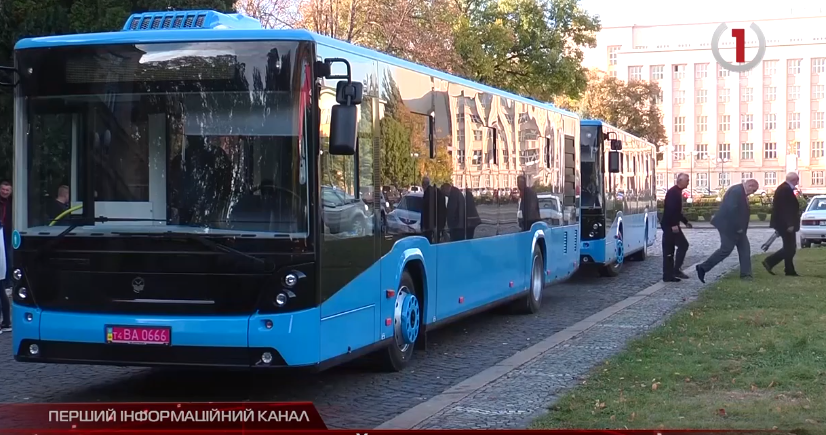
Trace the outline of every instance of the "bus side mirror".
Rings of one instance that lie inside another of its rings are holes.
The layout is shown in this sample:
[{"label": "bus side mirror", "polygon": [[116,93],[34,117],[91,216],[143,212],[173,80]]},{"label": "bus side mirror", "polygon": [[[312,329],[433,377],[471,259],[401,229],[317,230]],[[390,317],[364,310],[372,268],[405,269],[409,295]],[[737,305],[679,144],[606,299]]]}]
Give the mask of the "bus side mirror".
[{"label": "bus side mirror", "polygon": [[617,151],[609,151],[608,165],[609,173],[620,173],[620,153]]},{"label": "bus side mirror", "polygon": [[336,98],[338,104],[333,106],[331,111],[330,134],[330,142],[329,146],[330,154],[335,155],[354,155],[356,151],[357,137],[357,127],[359,110],[358,105],[361,103],[363,95],[363,84],[359,82],[340,81],[337,85]]},{"label": "bus side mirror", "polygon": [[622,149],[622,141],[617,139],[612,139],[611,138],[610,143],[611,150],[616,151],[621,151]]}]

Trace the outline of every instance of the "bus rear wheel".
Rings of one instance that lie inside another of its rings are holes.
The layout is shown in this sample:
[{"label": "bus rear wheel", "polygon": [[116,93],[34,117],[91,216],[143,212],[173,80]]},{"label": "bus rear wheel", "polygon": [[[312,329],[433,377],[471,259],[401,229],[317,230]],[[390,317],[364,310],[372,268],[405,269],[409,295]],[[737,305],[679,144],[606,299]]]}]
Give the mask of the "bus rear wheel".
[{"label": "bus rear wheel", "polygon": [[417,291],[415,282],[407,269],[402,274],[396,296],[393,323],[393,341],[385,350],[381,351],[380,367],[383,371],[394,372],[402,371],[408,364],[412,358],[415,344],[423,330],[422,317],[423,308]]},{"label": "bus rear wheel", "polygon": [[515,312],[521,314],[535,314],[541,309],[542,295],[545,286],[544,259],[540,250],[537,246],[534,250],[532,258],[530,279],[528,293],[524,299],[515,301],[512,307]]}]

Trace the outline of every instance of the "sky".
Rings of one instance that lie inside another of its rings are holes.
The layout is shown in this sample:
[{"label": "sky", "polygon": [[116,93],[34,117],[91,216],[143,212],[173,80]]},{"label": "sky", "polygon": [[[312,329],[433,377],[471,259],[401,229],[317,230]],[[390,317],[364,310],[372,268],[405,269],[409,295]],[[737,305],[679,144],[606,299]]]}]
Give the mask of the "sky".
[{"label": "sky", "polygon": [[712,22],[745,21],[769,18],[785,18],[799,16],[826,15],[826,5],[822,6],[811,0],[784,0],[780,2],[746,2],[742,0],[690,0],[672,1],[652,0],[581,0],[580,4],[590,13],[600,16],[603,27],[662,24],[679,24]]}]

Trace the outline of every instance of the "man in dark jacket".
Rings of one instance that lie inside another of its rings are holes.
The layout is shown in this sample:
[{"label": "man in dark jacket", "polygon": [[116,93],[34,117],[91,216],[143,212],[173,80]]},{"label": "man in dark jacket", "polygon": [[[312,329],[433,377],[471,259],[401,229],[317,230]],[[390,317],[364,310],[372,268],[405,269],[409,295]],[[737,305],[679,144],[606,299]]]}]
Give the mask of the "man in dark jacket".
[{"label": "man in dark jacket", "polygon": [[541,219],[537,195],[533,189],[527,185],[527,181],[524,175],[517,176],[517,184],[520,194],[520,200],[519,211],[521,211],[522,220],[520,223],[522,231],[529,231],[533,223],[540,221]]},{"label": "man in dark jacket", "polygon": [[450,241],[458,241],[466,239],[466,202],[461,190],[449,183],[444,183],[441,187],[442,194],[447,197],[446,218],[446,225],[449,231]]},{"label": "man in dark jacket", "polygon": [[420,225],[423,236],[427,238],[432,243],[438,243],[440,235],[446,224],[446,214],[447,208],[445,196],[441,191],[431,184],[429,177],[424,177],[422,181],[423,195],[422,199],[423,201]]},{"label": "man in dark jacket", "polygon": [[800,229],[799,203],[794,192],[795,188],[799,182],[799,176],[793,172],[789,172],[786,177],[786,181],[775,189],[770,225],[780,236],[783,244],[782,248],[763,260],[762,264],[771,275],[775,273],[771,270],[783,260],[785,264],[785,276],[799,276],[795,269],[793,259],[796,252],[797,238],[796,234]]},{"label": "man in dark jacket", "polygon": [[755,192],[759,187],[759,183],[753,179],[748,179],[742,183],[729,188],[722,199],[718,212],[713,216],[711,223],[719,232],[721,246],[705,262],[695,267],[699,280],[705,284],[705,274],[730,255],[734,248],[737,248],[739,258],[741,279],[752,279],[750,245],[747,234],[751,213],[748,200],[748,196]]},{"label": "man in dark jacket", "polygon": [[0,278],[2,285],[0,285],[0,313],[2,313],[2,321],[0,321],[0,332],[11,332],[10,301],[6,293],[6,289],[12,287],[11,277],[12,269],[12,258],[13,254],[12,245],[12,216],[13,212],[12,205],[13,200],[11,183],[7,181],[0,182],[0,221],[3,233],[6,265],[6,274]]},{"label": "man in dark jacket", "polygon": [[688,185],[690,180],[688,174],[680,173],[677,178],[675,185],[667,191],[664,201],[664,209],[660,222],[663,233],[662,247],[663,251],[663,282],[678,282],[689,277],[681,269],[686,256],[689,244],[680,227],[681,221],[688,228],[692,227],[682,212],[682,192]]}]

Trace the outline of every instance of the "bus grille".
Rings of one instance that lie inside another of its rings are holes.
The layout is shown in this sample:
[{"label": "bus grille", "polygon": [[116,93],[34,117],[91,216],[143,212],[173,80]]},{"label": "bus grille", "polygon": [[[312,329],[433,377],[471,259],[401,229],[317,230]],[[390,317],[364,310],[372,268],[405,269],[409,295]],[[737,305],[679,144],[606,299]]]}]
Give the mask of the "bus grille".
[{"label": "bus grille", "polygon": [[203,27],[207,14],[202,12],[198,13],[186,12],[167,12],[165,13],[154,13],[136,14],[131,17],[123,30],[130,30],[134,31],[139,30],[178,29],[195,29]]}]

